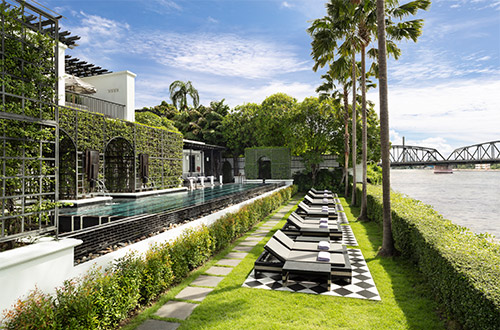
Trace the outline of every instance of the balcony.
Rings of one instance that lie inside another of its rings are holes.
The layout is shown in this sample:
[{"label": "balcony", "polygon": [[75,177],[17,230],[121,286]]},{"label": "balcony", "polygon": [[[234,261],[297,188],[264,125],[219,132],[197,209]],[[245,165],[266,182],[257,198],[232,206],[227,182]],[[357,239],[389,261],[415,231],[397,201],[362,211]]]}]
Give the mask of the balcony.
[{"label": "balcony", "polygon": [[126,113],[126,107],[125,105],[101,99],[87,95],[80,94],[68,91],[66,91],[65,95],[65,102],[66,106],[98,113],[100,113],[108,117],[125,120],[127,120]]}]

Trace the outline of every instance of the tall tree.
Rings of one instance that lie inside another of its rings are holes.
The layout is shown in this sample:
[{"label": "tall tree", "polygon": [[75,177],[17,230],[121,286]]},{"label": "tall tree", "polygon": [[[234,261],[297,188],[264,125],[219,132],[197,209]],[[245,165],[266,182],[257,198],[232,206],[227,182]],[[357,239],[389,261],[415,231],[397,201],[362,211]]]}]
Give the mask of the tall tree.
[{"label": "tall tree", "polygon": [[318,98],[308,97],[295,108],[287,126],[289,127],[289,136],[288,140],[293,154],[302,157],[306,168],[311,171],[313,186],[315,183],[317,174],[319,169],[319,164],[324,160],[322,156],[328,152],[333,152],[334,140],[339,129],[335,114],[339,109],[338,103],[328,100],[320,101]]},{"label": "tall tree", "polygon": [[[333,63],[335,54],[339,52],[339,59],[344,58],[339,64],[345,65],[345,58],[351,58],[351,70],[352,76],[351,80],[354,104],[352,106],[354,130],[356,123],[356,107],[355,102],[356,98],[355,85],[356,73],[355,64],[356,40],[354,14],[354,6],[351,2],[343,0],[332,0],[326,4],[327,12],[327,16],[313,21],[311,25],[307,30],[313,39],[312,44],[312,50],[311,54],[315,62],[313,69],[315,72],[319,67],[323,67],[328,63]],[[345,154],[347,160],[348,158],[348,143],[345,143]],[[339,81],[345,79],[345,71],[342,69],[342,75]],[[355,143],[356,134],[351,134],[353,141],[353,148]],[[344,170],[347,171],[348,161],[346,161]],[[345,87],[346,85],[344,82],[344,95],[347,95]],[[355,167],[355,157],[353,156],[354,163],[353,168]],[[347,186],[345,190],[346,196],[348,192]],[[337,42],[344,41],[340,46]],[[331,78],[339,79],[339,76]],[[345,176],[346,180],[349,176]],[[349,126],[345,125],[346,129]],[[355,148],[353,150],[355,154]]]},{"label": "tall tree", "polygon": [[392,232],[391,207],[390,194],[390,157],[389,150],[390,146],[389,135],[388,91],[387,80],[387,65],[386,42],[385,15],[385,4],[384,0],[376,0],[377,16],[378,58],[379,92],[380,114],[380,126],[382,163],[383,209],[383,240],[381,249],[378,255],[387,256],[391,256],[395,254],[395,250]]},{"label": "tall tree", "polygon": [[194,108],[197,108],[199,104],[199,96],[198,92],[192,85],[191,81],[185,82],[179,80],[175,80],[169,87],[170,97],[172,101],[174,106],[179,110],[188,111],[187,100],[188,95],[191,97]]},{"label": "tall tree", "polygon": [[[344,164],[343,168],[344,190],[344,196],[348,196],[349,190],[349,179],[348,172],[350,151],[349,150],[350,143],[349,124],[349,118],[350,116],[348,100],[350,81],[350,65],[348,60],[344,57],[340,57],[331,63],[329,71],[321,77],[327,81],[317,88],[316,92],[321,93],[331,93],[335,87],[333,81],[336,80],[342,85],[342,91],[343,109],[344,131],[343,135],[344,139]],[[318,70],[316,66],[313,70]]]}]

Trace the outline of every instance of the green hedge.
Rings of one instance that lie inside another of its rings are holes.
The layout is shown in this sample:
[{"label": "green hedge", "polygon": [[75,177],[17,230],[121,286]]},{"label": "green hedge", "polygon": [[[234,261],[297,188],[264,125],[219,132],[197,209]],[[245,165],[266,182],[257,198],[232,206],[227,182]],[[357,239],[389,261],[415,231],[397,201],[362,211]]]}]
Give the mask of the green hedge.
[{"label": "green hedge", "polygon": [[35,290],[25,299],[17,303],[12,310],[6,312],[3,326],[7,329],[107,329],[114,328],[134,310],[149,303],[172,285],[181,281],[189,272],[205,263],[209,258],[228,245],[285,202],[298,191],[296,186],[290,186],[245,206],[235,213],[225,215],[208,227],[204,226],[196,230],[187,230],[176,240],[152,246],[143,257],[133,253],[121,259],[111,267],[103,271],[97,269],[90,272],[85,277],[65,282],[64,287],[58,288],[55,295],[49,295]]},{"label": "green hedge", "polygon": [[[430,206],[398,193],[392,193],[391,198],[393,235],[396,247],[404,256],[414,261],[430,283],[436,297],[445,310],[449,313],[467,329],[500,329],[500,244],[496,244],[489,241],[482,235],[476,235],[466,228],[454,224],[450,221],[445,219]],[[382,187],[369,185],[367,197],[368,217],[379,223],[383,222],[382,203]]]},{"label": "green hedge", "polygon": [[289,148],[279,147],[262,147],[260,148],[245,148],[245,174],[248,179],[257,179],[259,175],[259,171],[258,162],[261,157],[266,157],[270,159],[271,163],[271,179],[291,179],[291,154]]}]

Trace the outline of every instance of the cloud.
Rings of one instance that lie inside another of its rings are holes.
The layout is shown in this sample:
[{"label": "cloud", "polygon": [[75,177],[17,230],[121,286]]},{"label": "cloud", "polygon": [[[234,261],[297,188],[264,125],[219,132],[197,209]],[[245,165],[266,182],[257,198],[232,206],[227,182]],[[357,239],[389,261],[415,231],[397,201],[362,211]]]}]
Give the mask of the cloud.
[{"label": "cloud", "polygon": [[117,42],[123,38],[129,31],[130,27],[127,23],[123,23],[109,19],[100,16],[87,14],[81,11],[78,15],[81,19],[81,24],[78,26],[70,27],[71,34],[82,37],[76,42],[80,45],[92,45],[92,49],[99,49],[103,50],[108,49],[112,49],[118,46]]},{"label": "cloud", "polygon": [[284,1],[281,3],[281,7],[284,8],[291,8],[294,6],[286,1]]},{"label": "cloud", "polygon": [[178,2],[170,0],[154,0],[150,1],[149,9],[161,14],[164,13],[165,10],[169,11],[173,9],[178,11],[182,10],[182,8],[178,3]]},{"label": "cloud", "polygon": [[[500,133],[498,129],[500,122],[500,98],[497,93],[500,88],[500,79],[489,78],[491,79],[481,79],[459,80],[419,87],[403,87],[396,85],[389,87],[389,102],[390,126],[393,131],[391,139],[395,143],[400,143],[401,136],[406,136],[406,144],[429,143],[423,146],[433,146],[442,152],[448,151],[453,148],[500,139]],[[369,92],[370,100],[378,101],[378,95],[374,92]]]},{"label": "cloud", "polygon": [[301,61],[296,54],[296,49],[284,43],[269,40],[265,37],[245,36],[229,33],[181,33],[157,31],[136,31],[127,24],[95,15],[91,15],[81,12],[81,20],[78,26],[71,27],[71,31],[76,35],[81,36],[79,44],[87,46],[84,50],[77,50],[80,56],[86,56],[96,58],[112,54],[121,55],[130,55],[149,60],[175,70],[183,70],[198,73],[214,74],[223,77],[239,77],[245,79],[269,78],[276,75],[310,70],[311,65],[309,61]]},{"label": "cloud", "polygon": [[[237,78],[221,79],[204,75],[194,75],[189,78],[200,93],[200,104],[207,104],[212,101],[216,101],[225,99],[225,103],[232,107],[248,103],[260,103],[267,97],[278,92],[282,92],[294,97],[300,102],[306,97],[315,96],[315,85],[304,82],[290,82],[282,80],[274,80],[262,79],[257,81],[251,80],[242,80]],[[168,72],[159,72],[155,74],[143,75],[136,80],[136,108],[141,108],[145,106],[150,106],[158,104],[163,100],[169,100],[169,86],[171,82],[180,78],[184,73],[169,74]]]},{"label": "cloud", "polygon": [[209,16],[207,20],[208,20],[209,23],[213,23],[216,24],[220,22],[216,19]]}]

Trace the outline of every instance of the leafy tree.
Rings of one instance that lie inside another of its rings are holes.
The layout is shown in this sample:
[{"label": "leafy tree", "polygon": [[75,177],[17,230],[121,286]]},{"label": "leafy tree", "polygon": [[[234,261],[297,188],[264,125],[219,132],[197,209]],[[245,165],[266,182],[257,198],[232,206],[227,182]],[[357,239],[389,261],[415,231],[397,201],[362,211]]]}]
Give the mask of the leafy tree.
[{"label": "leafy tree", "polygon": [[297,100],[289,95],[282,93],[277,93],[268,97],[262,102],[261,106],[257,108],[256,119],[256,141],[258,146],[287,146],[287,126],[282,124],[286,122],[292,113],[294,108],[297,104]]},{"label": "leafy tree", "polygon": [[[227,151],[232,155],[235,162],[239,156],[244,154],[245,148],[256,146],[256,121],[255,119],[260,110],[260,105],[253,103],[250,103],[235,107],[233,111],[229,113],[223,118],[222,125],[222,133],[226,147],[230,150]],[[234,169],[234,175],[238,175],[236,167]]]},{"label": "leafy tree", "polygon": [[187,96],[189,95],[191,98],[193,103],[193,107],[197,108],[199,104],[199,97],[198,92],[192,85],[191,80],[186,83],[178,80],[176,80],[169,86],[170,96],[174,106],[178,109],[186,112],[188,108],[187,103]]},{"label": "leafy tree", "polygon": [[323,161],[322,155],[332,151],[333,142],[336,136],[340,131],[339,121],[337,121],[335,113],[340,111],[340,105],[329,101],[319,101],[319,98],[310,97],[307,98],[295,108],[288,125],[290,129],[289,139],[288,140],[293,154],[300,156],[303,158],[306,169],[311,171],[313,184],[314,185],[319,168],[319,164]]}]

